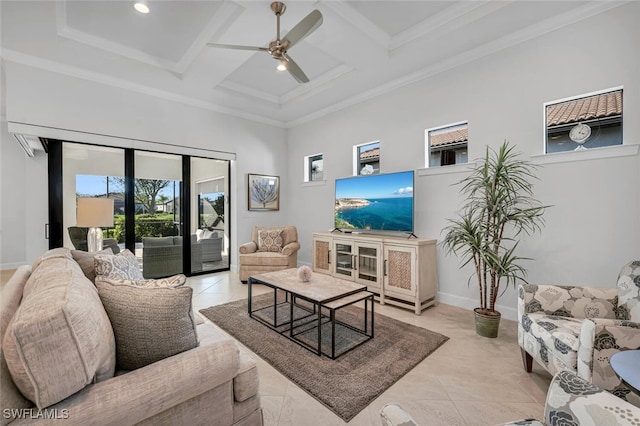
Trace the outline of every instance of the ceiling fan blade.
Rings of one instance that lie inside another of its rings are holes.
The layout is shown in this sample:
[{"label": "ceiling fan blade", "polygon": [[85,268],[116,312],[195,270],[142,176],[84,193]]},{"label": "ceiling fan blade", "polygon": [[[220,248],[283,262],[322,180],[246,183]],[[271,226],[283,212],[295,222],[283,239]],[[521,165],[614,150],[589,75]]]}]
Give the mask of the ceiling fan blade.
[{"label": "ceiling fan blade", "polygon": [[310,81],[306,75],[293,59],[289,55],[285,55],[287,71],[300,83],[306,83]]},{"label": "ceiling fan blade", "polygon": [[283,43],[289,43],[285,46],[289,48],[316,30],[323,22],[323,17],[320,11],[316,10],[313,10],[286,34],[283,39]]},{"label": "ceiling fan blade", "polygon": [[207,45],[211,47],[222,48],[241,50],[262,51],[267,51],[268,49],[264,47],[238,45],[220,44],[218,43],[207,43]]}]

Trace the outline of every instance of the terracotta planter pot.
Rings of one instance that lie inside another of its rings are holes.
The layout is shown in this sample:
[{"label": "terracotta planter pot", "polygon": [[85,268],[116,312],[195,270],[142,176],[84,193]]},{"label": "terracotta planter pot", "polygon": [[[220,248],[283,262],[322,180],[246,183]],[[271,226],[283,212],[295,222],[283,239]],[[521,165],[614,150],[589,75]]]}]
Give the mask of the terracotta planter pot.
[{"label": "terracotta planter pot", "polygon": [[495,311],[495,315],[489,315],[481,312],[480,308],[475,308],[474,311],[475,316],[476,332],[479,335],[483,337],[496,338],[498,334],[499,325],[501,317],[500,312]]}]

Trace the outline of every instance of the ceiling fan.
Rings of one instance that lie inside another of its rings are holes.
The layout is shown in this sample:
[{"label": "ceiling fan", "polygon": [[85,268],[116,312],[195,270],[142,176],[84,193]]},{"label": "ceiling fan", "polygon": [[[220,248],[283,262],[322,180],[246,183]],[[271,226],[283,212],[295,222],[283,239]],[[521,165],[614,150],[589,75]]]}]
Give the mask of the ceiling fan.
[{"label": "ceiling fan", "polygon": [[280,36],[280,16],[285,13],[286,8],[285,4],[281,2],[273,2],[270,6],[277,18],[277,35],[276,40],[270,42],[268,47],[263,47],[236,45],[213,43],[206,43],[212,47],[245,50],[266,51],[284,67],[298,82],[303,83],[309,82],[309,78],[287,53],[290,48],[317,29],[323,23],[323,17],[320,11],[314,10],[310,13],[297,24],[281,39]]}]

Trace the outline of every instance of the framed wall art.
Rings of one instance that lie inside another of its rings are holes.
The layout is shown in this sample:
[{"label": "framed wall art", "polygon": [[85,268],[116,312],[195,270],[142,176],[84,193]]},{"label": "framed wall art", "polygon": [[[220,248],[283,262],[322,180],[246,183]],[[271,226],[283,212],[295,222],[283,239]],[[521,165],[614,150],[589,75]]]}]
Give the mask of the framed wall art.
[{"label": "framed wall art", "polygon": [[248,174],[248,210],[257,211],[275,211],[279,210],[279,177],[277,176],[262,175],[256,174]]}]

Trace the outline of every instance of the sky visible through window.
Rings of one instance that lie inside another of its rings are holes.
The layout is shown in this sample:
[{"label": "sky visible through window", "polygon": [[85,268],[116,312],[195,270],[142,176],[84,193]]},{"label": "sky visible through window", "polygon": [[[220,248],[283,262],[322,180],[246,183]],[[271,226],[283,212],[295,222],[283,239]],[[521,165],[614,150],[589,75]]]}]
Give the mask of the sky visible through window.
[{"label": "sky visible through window", "polygon": [[[85,196],[105,195],[107,192],[107,176],[87,175],[80,175],[76,175],[76,193]],[[109,179],[109,193],[120,193],[124,191],[113,179]],[[160,191],[159,195],[164,195],[169,198],[173,198],[173,185],[169,185],[169,186]]]}]

